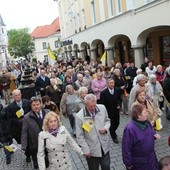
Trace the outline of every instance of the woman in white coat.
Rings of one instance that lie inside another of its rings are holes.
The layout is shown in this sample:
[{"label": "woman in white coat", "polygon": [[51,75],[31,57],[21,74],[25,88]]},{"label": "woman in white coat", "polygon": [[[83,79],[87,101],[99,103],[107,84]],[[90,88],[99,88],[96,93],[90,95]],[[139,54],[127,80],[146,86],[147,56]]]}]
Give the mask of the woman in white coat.
[{"label": "woman in white coat", "polygon": [[45,165],[45,161],[44,159],[45,155],[44,146],[44,139],[46,139],[46,148],[48,153],[49,165],[49,170],[70,170],[72,169],[71,164],[71,159],[69,155],[69,150],[68,152],[67,144],[69,144],[73,149],[74,150],[80,154],[83,155],[83,153],[81,149],[71,136],[64,126],[61,125],[58,117],[55,112],[50,112],[45,116],[43,124],[43,131],[39,133],[38,148],[38,153],[37,158],[38,156],[38,162],[39,168],[40,170],[44,170],[46,169]]}]

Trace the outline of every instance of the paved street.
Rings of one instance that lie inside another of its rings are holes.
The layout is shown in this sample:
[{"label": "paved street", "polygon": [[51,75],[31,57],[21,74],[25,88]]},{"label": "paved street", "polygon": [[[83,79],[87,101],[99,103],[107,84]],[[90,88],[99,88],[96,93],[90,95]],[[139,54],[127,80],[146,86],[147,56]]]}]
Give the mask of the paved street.
[{"label": "paved street", "polygon": [[[32,163],[27,164],[25,160],[25,157],[23,153],[22,154],[20,149],[19,149],[13,154],[11,163],[10,165],[6,165],[3,151],[4,150],[0,149],[0,170],[29,170],[33,169]],[[165,113],[162,117],[163,129],[159,132],[157,132],[161,135],[161,139],[157,141],[156,142],[156,148],[157,156],[159,159],[164,156],[169,155],[170,155],[170,149],[167,143],[167,138],[170,134],[170,121],[166,120],[165,115]],[[125,168],[122,161],[121,148],[121,143],[117,144],[114,144],[111,139],[110,155],[111,157],[111,170],[125,170]],[[85,157],[80,156],[72,150],[69,147],[70,153],[72,158],[73,170],[83,170],[87,169],[87,164],[85,159],[83,158]],[[124,115],[121,114],[121,122],[119,127],[117,131],[119,141],[121,141],[122,137],[123,130],[126,124],[130,119],[130,116]],[[65,125],[71,132],[68,119],[62,118],[63,125]]]}]

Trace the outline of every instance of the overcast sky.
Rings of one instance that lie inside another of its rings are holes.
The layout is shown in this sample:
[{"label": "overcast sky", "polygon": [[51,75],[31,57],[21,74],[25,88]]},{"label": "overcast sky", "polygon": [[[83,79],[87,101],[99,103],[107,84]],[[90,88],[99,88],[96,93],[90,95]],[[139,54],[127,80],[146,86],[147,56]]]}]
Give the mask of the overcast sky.
[{"label": "overcast sky", "polygon": [[0,13],[5,24],[7,29],[8,30],[12,29],[16,29],[28,27],[32,31],[38,26],[47,25],[52,23],[54,19],[56,19],[58,16],[58,10],[57,3],[53,0],[0,0]]}]

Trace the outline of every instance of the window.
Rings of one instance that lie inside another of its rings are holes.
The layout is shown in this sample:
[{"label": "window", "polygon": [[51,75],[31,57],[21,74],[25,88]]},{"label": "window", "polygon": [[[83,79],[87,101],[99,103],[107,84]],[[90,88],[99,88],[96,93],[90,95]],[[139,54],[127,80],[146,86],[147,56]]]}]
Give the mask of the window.
[{"label": "window", "polygon": [[81,10],[82,14],[82,25],[84,28],[85,30],[85,24],[86,26],[85,21],[85,15],[84,8]]},{"label": "window", "polygon": [[145,0],[145,4],[152,2],[154,0]]},{"label": "window", "polygon": [[113,4],[112,0],[108,0],[108,7],[109,17],[113,16]]},{"label": "window", "polygon": [[44,61],[47,62],[48,62],[48,55],[44,55]]},{"label": "window", "polygon": [[101,0],[99,1],[100,13],[100,21],[104,21],[105,19],[105,9],[104,11],[105,7],[104,9],[104,4],[103,0]]},{"label": "window", "polygon": [[161,37],[160,38],[160,42],[161,50],[161,54],[162,64],[166,66],[169,66],[170,64],[170,35],[165,36]]},{"label": "window", "polygon": [[47,49],[47,44],[48,43],[44,42],[41,44],[43,45],[43,49]]},{"label": "window", "polygon": [[56,41],[54,43],[55,48],[58,48],[59,47],[58,43],[60,42]]},{"label": "window", "polygon": [[91,2],[91,6],[92,20],[92,21],[93,26],[96,22],[96,20],[95,9],[94,0],[92,0]]},{"label": "window", "polygon": [[134,1],[132,0],[126,0],[127,11],[130,10],[134,9]]},{"label": "window", "polygon": [[122,13],[122,7],[121,0],[116,0],[116,13],[118,14]]}]

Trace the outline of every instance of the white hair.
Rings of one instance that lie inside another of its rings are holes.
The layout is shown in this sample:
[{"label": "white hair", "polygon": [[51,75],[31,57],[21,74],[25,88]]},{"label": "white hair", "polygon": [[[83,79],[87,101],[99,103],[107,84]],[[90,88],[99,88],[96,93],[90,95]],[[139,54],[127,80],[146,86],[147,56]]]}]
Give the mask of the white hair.
[{"label": "white hair", "polygon": [[79,93],[80,94],[84,92],[87,92],[88,94],[88,88],[86,87],[80,87],[78,91]]},{"label": "white hair", "polygon": [[145,78],[146,79],[147,79],[145,75],[144,74],[141,74],[137,75],[137,82]]},{"label": "white hair", "polygon": [[142,73],[142,69],[137,69],[136,73],[137,75],[141,73]]},{"label": "white hair", "polygon": [[88,102],[96,102],[97,100],[96,96],[93,94],[87,94],[84,99],[86,105]]},{"label": "white hair", "polygon": [[149,76],[149,82],[152,82],[153,79],[156,79],[156,75],[152,74],[150,75]]}]

